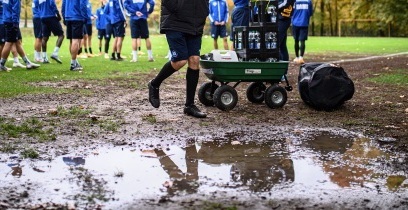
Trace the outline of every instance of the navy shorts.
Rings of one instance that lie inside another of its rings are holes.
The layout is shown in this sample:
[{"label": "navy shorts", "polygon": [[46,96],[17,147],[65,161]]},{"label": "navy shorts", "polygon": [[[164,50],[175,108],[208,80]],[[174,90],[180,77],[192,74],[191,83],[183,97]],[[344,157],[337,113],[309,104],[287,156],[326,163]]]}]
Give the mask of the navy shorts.
[{"label": "navy shorts", "polygon": [[60,36],[64,35],[64,30],[63,32],[62,26],[60,22],[57,18],[58,17],[50,17],[46,18],[42,18],[41,20],[42,26],[42,31],[43,37],[50,37],[51,33],[52,32],[54,36]]},{"label": "navy shorts", "polygon": [[211,37],[215,39],[218,39],[216,38],[220,37],[222,38],[227,37],[227,33],[226,26],[224,25],[217,25],[211,24]]},{"label": "navy shorts", "polygon": [[232,42],[234,38],[233,35],[233,27],[236,26],[249,26],[249,16],[250,12],[249,8],[236,8],[232,11],[231,18],[232,23],[231,26],[231,32],[230,39]]},{"label": "navy shorts", "polygon": [[34,37],[38,39],[41,39],[43,36],[42,31],[42,27],[41,18],[33,18],[33,23]]},{"label": "navy shorts", "polygon": [[106,25],[106,32],[105,39],[110,39],[111,37],[115,37],[113,30],[113,25],[109,23]]},{"label": "navy shorts", "polygon": [[171,59],[174,63],[176,61],[187,60],[191,56],[199,56],[200,54],[202,39],[202,35],[193,35],[181,32],[173,31],[166,31],[166,38],[172,55]]},{"label": "navy shorts", "polygon": [[131,37],[132,39],[139,38],[145,39],[149,38],[149,33],[147,20],[143,18],[136,20],[130,20]]},{"label": "navy shorts", "polygon": [[0,24],[0,43],[1,45],[5,44],[6,40],[6,33],[4,24]]},{"label": "navy shorts", "polygon": [[294,39],[300,41],[304,41],[308,39],[308,27],[300,27],[292,26],[292,32]]},{"label": "navy shorts", "polygon": [[92,24],[85,24],[84,27],[84,34],[90,36],[92,36],[92,31],[93,33],[92,26],[93,28]]},{"label": "navy shorts", "polygon": [[[5,32],[5,41],[8,42],[14,43],[22,39],[21,33],[17,23],[4,22]],[[17,27],[12,27],[15,25],[17,25]]]},{"label": "navy shorts", "polygon": [[106,29],[98,29],[98,39],[100,39],[100,40],[105,38],[106,36]]},{"label": "navy shorts", "polygon": [[112,25],[115,38],[116,37],[124,37],[125,35],[125,21],[120,21]]},{"label": "navy shorts", "polygon": [[83,38],[83,34],[84,22],[82,21],[66,21],[67,31],[67,39],[81,39]]}]

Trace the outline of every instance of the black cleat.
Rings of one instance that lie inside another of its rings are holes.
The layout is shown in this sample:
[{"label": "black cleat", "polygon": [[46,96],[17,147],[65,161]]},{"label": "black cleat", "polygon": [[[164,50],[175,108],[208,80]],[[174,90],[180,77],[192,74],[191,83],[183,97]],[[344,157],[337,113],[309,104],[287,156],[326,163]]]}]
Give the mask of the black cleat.
[{"label": "black cleat", "polygon": [[151,80],[148,84],[149,94],[149,101],[154,108],[159,108],[160,104],[159,92],[159,88],[156,88],[151,85]]},{"label": "black cleat", "polygon": [[186,106],[184,109],[184,114],[198,118],[206,118],[207,115],[199,110],[195,105],[190,105],[192,106]]},{"label": "black cleat", "polygon": [[62,64],[62,62],[57,55],[51,55],[51,59],[55,60],[57,63]]}]

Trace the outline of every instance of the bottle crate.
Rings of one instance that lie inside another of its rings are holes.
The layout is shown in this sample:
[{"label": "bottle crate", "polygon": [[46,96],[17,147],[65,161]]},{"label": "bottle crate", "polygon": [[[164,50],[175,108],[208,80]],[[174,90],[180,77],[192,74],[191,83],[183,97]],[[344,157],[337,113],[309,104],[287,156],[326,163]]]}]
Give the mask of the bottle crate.
[{"label": "bottle crate", "polygon": [[249,26],[277,26],[278,20],[278,0],[252,0],[250,3],[250,17]]}]

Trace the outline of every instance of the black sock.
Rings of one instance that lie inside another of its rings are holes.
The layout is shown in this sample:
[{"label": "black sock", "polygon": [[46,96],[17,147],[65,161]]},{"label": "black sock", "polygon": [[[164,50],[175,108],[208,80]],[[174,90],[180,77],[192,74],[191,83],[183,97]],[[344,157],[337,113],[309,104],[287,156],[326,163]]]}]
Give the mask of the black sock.
[{"label": "black sock", "polygon": [[199,75],[199,70],[194,70],[190,68],[187,68],[186,79],[186,102],[185,106],[189,106],[194,105],[194,100],[196,89],[198,83]]},{"label": "black sock", "polygon": [[175,72],[177,71],[172,66],[170,61],[164,65],[158,75],[151,81],[151,85],[154,87],[159,87],[164,80],[170,76]]},{"label": "black sock", "polygon": [[138,51],[142,50],[141,49],[141,47],[138,47]]},{"label": "black sock", "polygon": [[99,52],[101,53],[102,52],[102,48],[100,46],[99,48]]},{"label": "black sock", "polygon": [[104,48],[106,53],[108,53],[109,49],[109,42],[107,42],[109,41],[105,42],[105,44]]},{"label": "black sock", "polygon": [[89,53],[92,54],[93,54],[92,49],[93,48],[89,48]]},{"label": "black sock", "polygon": [[115,58],[115,53],[113,53],[111,54],[112,58]]},{"label": "black sock", "polygon": [[78,52],[78,55],[82,53],[82,48],[80,48]]},{"label": "black sock", "polygon": [[117,58],[121,58],[120,53],[117,53]]},{"label": "black sock", "polygon": [[84,49],[85,53],[89,53],[88,52],[87,48]]}]

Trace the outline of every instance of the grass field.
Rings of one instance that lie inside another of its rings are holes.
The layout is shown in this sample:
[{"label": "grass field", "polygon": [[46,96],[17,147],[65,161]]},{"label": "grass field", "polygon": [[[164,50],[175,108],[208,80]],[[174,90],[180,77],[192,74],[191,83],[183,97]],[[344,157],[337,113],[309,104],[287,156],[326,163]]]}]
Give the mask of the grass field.
[{"label": "grass field", "polygon": [[[64,64],[59,64],[54,62],[42,65],[39,69],[28,71],[24,69],[14,69],[10,72],[0,72],[0,97],[10,97],[22,94],[31,93],[64,92],[69,91],[64,89],[56,88],[33,86],[29,84],[43,81],[80,80],[97,80],[104,83],[108,79],[113,79],[117,81],[124,77],[133,77],[137,80],[138,75],[148,73],[155,70],[159,70],[166,61],[166,56],[168,48],[164,35],[153,35],[151,38],[155,62],[148,62],[145,43],[142,39],[142,51],[146,54],[138,56],[138,63],[130,63],[131,55],[131,41],[129,36],[125,37],[122,52],[127,58],[124,62],[111,61],[100,56],[86,59],[80,59],[80,63],[84,67],[84,71],[78,72],[73,72],[69,70],[70,57],[68,49],[68,40],[64,40],[59,54]],[[402,52],[408,52],[408,38],[360,38],[316,37],[310,37],[306,44],[306,54],[331,54],[348,55],[353,54],[362,55],[373,55],[388,54]],[[29,59],[33,60],[33,47],[34,39],[31,35],[31,32],[23,28],[23,45]],[[209,52],[213,49],[213,42],[210,36],[204,36],[201,53],[203,54]],[[50,55],[55,45],[56,37],[51,37],[48,43],[48,54]],[[92,47],[94,54],[99,53],[98,47],[99,43],[94,35]],[[288,47],[291,59],[293,56],[293,39],[288,36]],[[13,61],[7,61],[6,66],[11,67]],[[222,46],[221,39],[218,46]],[[134,88],[138,88],[136,82]]]}]

